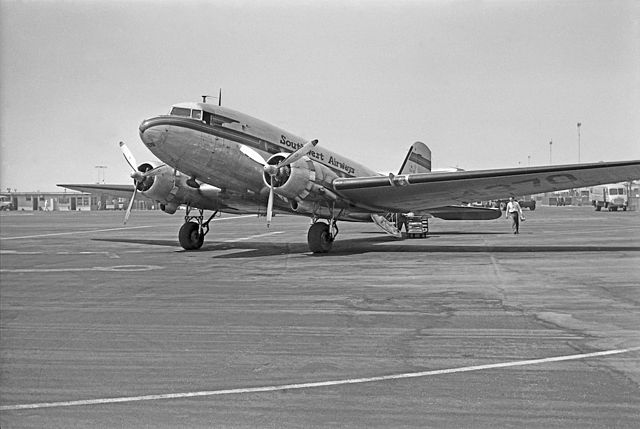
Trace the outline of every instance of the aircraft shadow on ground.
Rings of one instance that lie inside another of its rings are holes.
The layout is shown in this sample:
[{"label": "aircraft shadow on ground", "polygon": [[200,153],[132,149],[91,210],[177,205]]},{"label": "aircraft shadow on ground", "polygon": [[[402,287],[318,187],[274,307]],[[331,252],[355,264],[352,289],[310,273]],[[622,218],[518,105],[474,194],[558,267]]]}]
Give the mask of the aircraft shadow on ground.
[{"label": "aircraft shadow on ground", "polygon": [[[284,243],[257,241],[245,241],[232,243],[210,241],[205,243],[202,248],[196,251],[200,253],[211,252],[213,258],[223,258],[230,259],[293,254],[299,255],[304,254],[313,257],[351,255],[388,252],[401,253],[522,253],[583,252],[640,251],[640,246],[592,245],[519,245],[510,243],[502,245],[470,245],[466,244],[452,245],[429,244],[427,239],[420,243],[412,240],[403,245],[397,240],[388,236],[372,237],[348,239],[341,240],[337,239],[330,253],[324,254],[311,254],[306,243],[302,242]],[[95,238],[93,241],[154,245],[172,247],[179,247],[178,242],[173,240],[160,240],[121,238]],[[227,254],[214,254],[217,252],[231,252]],[[429,237],[436,238],[440,234]],[[184,250],[178,250],[182,252],[191,252]]]}]

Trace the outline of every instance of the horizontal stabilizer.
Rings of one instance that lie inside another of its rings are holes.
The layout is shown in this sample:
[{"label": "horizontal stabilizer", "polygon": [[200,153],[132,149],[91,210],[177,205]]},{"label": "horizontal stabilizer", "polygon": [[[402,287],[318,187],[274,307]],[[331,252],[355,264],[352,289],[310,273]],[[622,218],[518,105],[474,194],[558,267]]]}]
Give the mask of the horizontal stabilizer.
[{"label": "horizontal stabilizer", "polygon": [[428,211],[430,215],[445,220],[491,220],[499,218],[503,215],[499,208],[489,208],[481,207],[459,206],[453,205],[440,208],[432,209]]}]

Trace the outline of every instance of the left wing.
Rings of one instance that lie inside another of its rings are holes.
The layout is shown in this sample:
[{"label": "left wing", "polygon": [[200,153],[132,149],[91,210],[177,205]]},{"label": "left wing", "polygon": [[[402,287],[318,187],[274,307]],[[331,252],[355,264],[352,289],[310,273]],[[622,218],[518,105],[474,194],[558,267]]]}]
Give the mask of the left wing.
[{"label": "left wing", "polygon": [[513,196],[546,192],[633,180],[640,177],[640,160],[615,162],[487,170],[440,173],[418,173],[414,174],[347,178],[339,178],[333,181],[334,190],[355,205],[367,208],[377,208],[390,211],[415,212],[466,202],[487,200]]},{"label": "left wing", "polygon": [[81,192],[96,194],[107,194],[116,197],[127,198],[131,198],[133,194],[133,185],[105,184],[57,184],[57,186]]}]

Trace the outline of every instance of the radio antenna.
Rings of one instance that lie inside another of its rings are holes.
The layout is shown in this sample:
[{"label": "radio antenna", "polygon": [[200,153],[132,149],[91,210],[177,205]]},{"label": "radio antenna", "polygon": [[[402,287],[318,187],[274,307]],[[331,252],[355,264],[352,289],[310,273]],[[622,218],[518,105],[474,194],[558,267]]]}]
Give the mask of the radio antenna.
[{"label": "radio antenna", "polygon": [[[221,88],[219,89],[218,102],[218,106],[221,106],[222,95],[221,94]],[[212,97],[214,96],[208,95],[202,95],[202,101],[203,103],[207,103],[207,98]]]}]

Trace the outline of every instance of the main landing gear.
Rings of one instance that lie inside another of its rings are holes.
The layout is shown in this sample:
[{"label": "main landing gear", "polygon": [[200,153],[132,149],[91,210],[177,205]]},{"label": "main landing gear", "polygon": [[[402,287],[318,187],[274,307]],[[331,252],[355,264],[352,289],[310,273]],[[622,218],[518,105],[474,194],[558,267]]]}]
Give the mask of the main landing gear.
[{"label": "main landing gear", "polygon": [[314,219],[314,222],[308,230],[308,245],[311,252],[316,253],[325,253],[329,252],[336,237],[339,231],[335,220],[330,221],[330,225],[323,222],[319,222]]},{"label": "main landing gear", "polygon": [[180,244],[185,250],[196,250],[202,247],[204,240],[204,238],[209,231],[209,222],[217,215],[218,211],[216,211],[204,222],[204,209],[198,209],[199,215],[190,215],[191,207],[187,206],[185,218],[185,222],[180,229],[178,236]]}]

